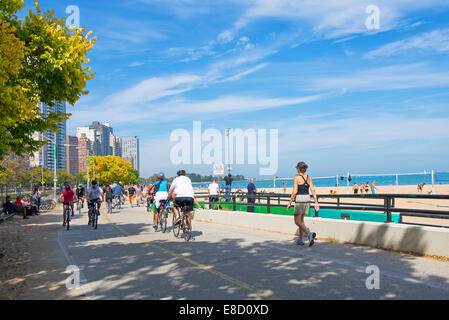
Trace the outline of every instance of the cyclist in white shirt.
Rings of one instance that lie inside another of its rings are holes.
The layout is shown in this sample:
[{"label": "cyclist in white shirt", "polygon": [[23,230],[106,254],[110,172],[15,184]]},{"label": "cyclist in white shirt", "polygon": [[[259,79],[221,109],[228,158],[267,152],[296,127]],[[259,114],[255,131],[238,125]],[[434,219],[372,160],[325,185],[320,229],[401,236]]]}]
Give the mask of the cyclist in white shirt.
[{"label": "cyclist in white shirt", "polygon": [[174,179],[171,185],[169,190],[169,194],[172,199],[174,198],[174,213],[177,218],[176,225],[181,221],[180,212],[179,208],[186,206],[189,210],[186,212],[188,219],[187,223],[190,225],[190,212],[193,211],[193,207],[195,202],[194,192],[190,178],[186,177],[186,173],[184,170],[177,171],[178,177]]},{"label": "cyclist in white shirt", "polygon": [[90,225],[92,222],[92,210],[94,205],[97,205],[98,212],[100,212],[101,202],[102,198],[104,200],[103,190],[99,187],[97,181],[93,180],[95,181],[92,181],[92,187],[87,190],[87,200],[88,204],[89,212],[88,211],[89,220],[88,224]]}]

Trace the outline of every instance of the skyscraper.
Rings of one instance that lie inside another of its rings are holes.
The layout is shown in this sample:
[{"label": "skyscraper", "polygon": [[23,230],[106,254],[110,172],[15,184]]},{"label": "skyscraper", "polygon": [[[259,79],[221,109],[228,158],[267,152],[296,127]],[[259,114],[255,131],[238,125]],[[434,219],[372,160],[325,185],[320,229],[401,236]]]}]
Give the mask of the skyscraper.
[{"label": "skyscraper", "polygon": [[92,154],[90,153],[91,147],[91,141],[87,138],[85,134],[82,134],[80,138],[78,140],[78,168],[79,172],[84,173],[88,172],[87,171],[87,157]]},{"label": "skyscraper", "polygon": [[79,171],[78,166],[79,168],[78,149],[78,138],[76,137],[71,136],[67,136],[66,144],[67,164],[67,172],[72,176],[76,175]]},{"label": "skyscraper", "polygon": [[[35,140],[47,141],[47,144],[36,151],[30,161],[30,166],[43,166],[53,171],[55,162],[56,162],[56,170],[66,170],[67,161],[66,148],[65,146],[66,142],[66,121],[58,122],[59,131],[56,132],[48,130],[43,132],[36,132],[33,136]],[[42,113],[46,116],[51,113],[57,113],[59,114],[66,113],[66,106],[65,102],[58,102],[53,106],[49,106],[46,104],[39,102],[38,105]],[[55,153],[54,146],[56,143],[56,160],[55,157]]]},{"label": "skyscraper", "polygon": [[120,136],[121,140],[122,158],[129,158],[132,160],[131,162],[135,170],[140,171],[140,159],[139,140],[137,136],[130,136],[126,137],[121,137]]}]

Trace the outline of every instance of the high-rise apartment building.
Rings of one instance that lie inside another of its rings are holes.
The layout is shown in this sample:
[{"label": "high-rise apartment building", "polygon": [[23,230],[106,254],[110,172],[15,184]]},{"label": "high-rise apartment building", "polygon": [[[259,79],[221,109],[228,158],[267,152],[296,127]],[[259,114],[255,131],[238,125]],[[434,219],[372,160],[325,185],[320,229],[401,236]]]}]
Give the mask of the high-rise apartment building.
[{"label": "high-rise apartment building", "polygon": [[[56,132],[48,130],[43,132],[36,132],[33,136],[35,140],[47,141],[47,144],[36,151],[30,161],[30,166],[43,166],[53,171],[55,162],[56,162],[56,170],[66,170],[67,162],[67,157],[65,143],[66,145],[66,121],[58,122],[59,131]],[[46,104],[39,102],[38,105],[41,112],[45,115],[52,113],[57,113],[59,114],[66,113],[66,106],[65,102],[58,102],[53,106],[49,106]],[[56,150],[54,149],[56,144]]]},{"label": "high-rise apartment building", "polygon": [[81,134],[80,138],[78,140],[78,168],[79,172],[84,173],[88,172],[87,171],[87,157],[93,154],[90,152],[91,148],[91,141],[87,138],[85,134]]},{"label": "high-rise apartment building", "polygon": [[66,145],[67,163],[66,168],[67,166],[67,172],[72,176],[76,175],[79,171],[78,166],[79,168],[78,149],[78,138],[73,136],[67,136],[66,141]]},{"label": "high-rise apartment building", "polygon": [[139,140],[137,136],[129,136],[127,137],[120,137],[121,141],[121,144],[122,158],[127,158],[131,159],[131,162],[135,170],[140,171],[140,157]]}]

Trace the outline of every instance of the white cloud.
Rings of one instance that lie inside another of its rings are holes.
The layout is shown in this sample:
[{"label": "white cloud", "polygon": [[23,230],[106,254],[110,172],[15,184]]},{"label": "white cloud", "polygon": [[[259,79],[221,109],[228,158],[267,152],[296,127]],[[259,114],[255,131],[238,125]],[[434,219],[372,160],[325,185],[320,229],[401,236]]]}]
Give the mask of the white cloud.
[{"label": "white cloud", "polygon": [[[436,7],[447,7],[449,4],[446,0],[429,0],[425,1],[405,0],[349,0],[327,1],[293,0],[254,0],[244,3],[238,0],[234,0],[235,3],[241,6],[245,9],[244,13],[235,21],[232,27],[222,32],[222,34],[226,32],[235,36],[238,31],[257,20],[265,18],[275,18],[290,21],[304,26],[309,29],[309,33],[314,36],[321,39],[335,39],[357,34],[368,34],[390,30],[393,28],[402,26],[402,20],[409,14],[416,11]],[[367,30],[365,23],[369,15],[365,10],[370,5],[377,5],[380,9],[380,30]]]},{"label": "white cloud", "polygon": [[305,84],[305,88],[315,91],[318,90],[334,90],[344,88],[350,91],[381,91],[419,88],[434,87],[442,87],[449,86],[449,73],[438,70],[434,70],[428,67],[426,63],[413,64],[397,65],[370,69],[353,72],[346,75],[335,77],[326,77],[312,78],[309,82]]},{"label": "white cloud", "polygon": [[430,51],[440,53],[449,51],[449,29],[444,29],[442,30],[436,30],[424,33],[402,40],[390,43],[383,46],[368,53],[363,57],[368,58],[372,58],[390,56],[412,51],[413,53],[420,52],[426,52]]},{"label": "white cloud", "polygon": [[107,105],[128,105],[139,104],[149,102],[191,90],[194,85],[198,83],[202,79],[198,76],[189,74],[179,74],[181,75],[170,76],[162,78],[160,77],[155,77],[147,79],[132,87],[121,92],[108,97],[105,101]]}]

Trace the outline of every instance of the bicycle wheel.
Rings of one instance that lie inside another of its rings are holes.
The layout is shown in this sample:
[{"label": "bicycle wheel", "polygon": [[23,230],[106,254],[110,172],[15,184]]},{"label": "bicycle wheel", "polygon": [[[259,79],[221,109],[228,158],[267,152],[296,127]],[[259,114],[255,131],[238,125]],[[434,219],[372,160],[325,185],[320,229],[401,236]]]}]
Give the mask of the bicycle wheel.
[{"label": "bicycle wheel", "polygon": [[162,232],[165,233],[165,232],[167,228],[167,213],[166,209],[165,209],[161,211],[160,216],[160,223]]},{"label": "bicycle wheel", "polygon": [[66,209],[65,214],[65,218],[67,229],[68,231],[70,228],[70,218],[71,212],[69,211],[71,211],[70,207]]},{"label": "bicycle wheel", "polygon": [[184,227],[183,230],[184,235],[184,239],[187,243],[191,238],[191,232],[192,230],[190,225],[187,225],[187,219],[185,219],[186,222]]},{"label": "bicycle wheel", "polygon": [[176,217],[175,214],[173,214],[172,221],[173,230],[174,236],[178,238],[179,236],[181,227],[180,224],[175,225],[176,221]]}]

